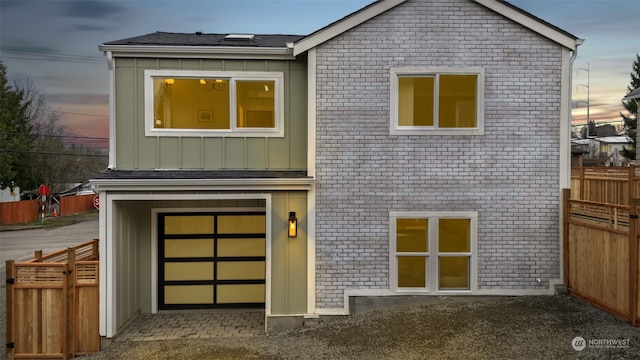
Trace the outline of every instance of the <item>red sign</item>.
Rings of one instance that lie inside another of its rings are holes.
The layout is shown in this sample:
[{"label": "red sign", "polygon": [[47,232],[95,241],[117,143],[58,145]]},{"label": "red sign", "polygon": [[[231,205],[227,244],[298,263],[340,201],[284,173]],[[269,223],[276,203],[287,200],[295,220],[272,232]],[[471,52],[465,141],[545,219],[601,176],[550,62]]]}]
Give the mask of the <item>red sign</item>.
[{"label": "red sign", "polygon": [[50,190],[49,186],[42,184],[39,188],[39,194],[42,195],[46,196],[49,195],[50,191]]},{"label": "red sign", "polygon": [[93,204],[96,209],[99,210],[99,195],[95,195],[93,199]]}]

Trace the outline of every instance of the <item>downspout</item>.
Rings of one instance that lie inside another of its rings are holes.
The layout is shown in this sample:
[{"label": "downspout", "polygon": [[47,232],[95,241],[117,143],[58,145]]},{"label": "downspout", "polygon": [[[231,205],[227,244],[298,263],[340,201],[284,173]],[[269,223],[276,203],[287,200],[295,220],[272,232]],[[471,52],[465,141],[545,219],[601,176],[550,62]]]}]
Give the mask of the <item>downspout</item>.
[{"label": "downspout", "polygon": [[572,125],[571,127],[572,119],[572,91],[573,87],[572,83],[573,77],[573,65],[578,53],[578,47],[584,43],[584,39],[576,39],[576,43],[575,50],[572,51],[569,61],[568,82],[566,118],[568,123],[569,131],[567,135],[568,137],[568,153],[563,154],[561,155],[568,159],[567,164],[565,164],[565,169],[561,169],[561,173],[566,174],[560,180],[561,190],[564,188],[569,188],[571,183],[571,133]]},{"label": "downspout", "polygon": [[115,96],[114,92],[115,88],[115,72],[114,65],[115,59],[114,59],[111,51],[105,51],[104,55],[106,56],[108,68],[108,76],[109,112],[109,160],[108,169],[114,169],[115,167]]},{"label": "downspout", "polygon": [[[560,180],[560,215],[559,224],[560,234],[559,232],[560,246],[559,253],[560,257],[559,261],[560,265],[560,279],[550,281],[552,294],[558,291],[554,288],[558,285],[561,285],[565,288],[569,285],[565,283],[565,250],[564,241],[565,227],[564,210],[565,205],[563,200],[562,191],[566,188],[570,188],[571,184],[571,129],[572,111],[571,107],[572,101],[572,93],[573,65],[578,53],[578,47],[584,43],[584,39],[576,39],[575,48],[571,53],[569,60],[568,73],[568,82],[566,118],[568,130],[568,134],[565,134],[566,139],[561,139]],[[564,141],[568,142],[567,149],[562,146]],[[568,160],[562,161],[562,157]]]}]

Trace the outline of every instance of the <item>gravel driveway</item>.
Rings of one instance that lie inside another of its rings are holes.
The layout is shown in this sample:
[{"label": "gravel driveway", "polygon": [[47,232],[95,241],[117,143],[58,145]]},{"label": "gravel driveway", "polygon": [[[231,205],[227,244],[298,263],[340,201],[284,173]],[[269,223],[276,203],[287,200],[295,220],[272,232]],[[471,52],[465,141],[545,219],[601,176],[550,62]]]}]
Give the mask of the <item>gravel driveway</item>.
[{"label": "gravel driveway", "polygon": [[[509,297],[471,302],[460,302],[385,310],[324,321],[314,327],[271,336],[140,342],[117,342],[105,351],[87,356],[81,359],[564,359],[569,358],[592,359],[625,359],[640,358],[640,328],[635,328],[623,321],[569,296]],[[575,350],[571,343],[577,337],[583,338],[585,342],[574,341],[573,345],[582,351]]]}]

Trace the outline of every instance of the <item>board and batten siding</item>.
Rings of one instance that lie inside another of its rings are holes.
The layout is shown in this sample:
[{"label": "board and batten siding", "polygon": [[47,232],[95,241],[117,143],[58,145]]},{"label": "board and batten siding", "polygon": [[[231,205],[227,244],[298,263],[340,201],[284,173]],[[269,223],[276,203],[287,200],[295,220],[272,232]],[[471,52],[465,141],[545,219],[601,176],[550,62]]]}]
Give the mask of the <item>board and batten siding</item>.
[{"label": "board and batten siding", "polygon": [[[307,107],[306,103],[307,75],[305,60],[288,61],[262,60],[169,59],[156,58],[115,58],[115,92],[114,97],[116,105],[115,126],[116,170],[180,169],[201,169],[205,170],[228,169],[307,169]],[[282,72],[284,76],[284,137],[193,137],[145,136],[144,89],[144,70],[159,70],[261,71],[270,72]]]}]

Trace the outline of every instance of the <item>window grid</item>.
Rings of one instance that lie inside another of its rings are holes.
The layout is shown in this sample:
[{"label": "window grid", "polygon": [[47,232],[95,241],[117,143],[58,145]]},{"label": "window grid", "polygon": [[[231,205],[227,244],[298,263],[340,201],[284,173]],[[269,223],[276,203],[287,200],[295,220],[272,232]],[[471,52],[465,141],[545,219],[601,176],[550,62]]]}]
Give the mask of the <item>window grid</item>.
[{"label": "window grid", "polygon": [[[391,289],[400,292],[422,292],[431,293],[466,292],[473,291],[476,286],[475,254],[477,231],[477,213],[473,212],[395,212],[391,212],[390,219],[391,275],[390,283]],[[426,252],[398,252],[396,247],[398,230],[396,222],[400,219],[426,219],[428,223],[428,247],[433,250]],[[469,219],[469,252],[439,252],[438,237],[439,228],[438,223],[440,219]],[[426,278],[423,287],[404,287],[400,285],[398,264],[400,258],[410,256],[423,256],[426,260],[425,268]],[[441,258],[467,258],[467,286],[450,287],[442,288],[440,284],[440,262]]]}]

